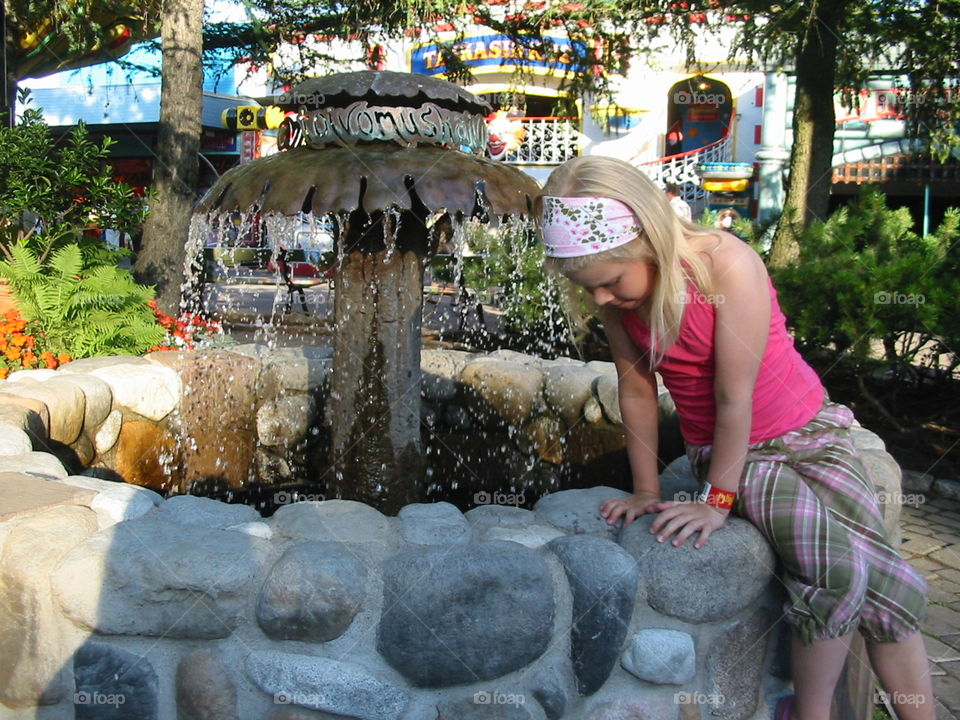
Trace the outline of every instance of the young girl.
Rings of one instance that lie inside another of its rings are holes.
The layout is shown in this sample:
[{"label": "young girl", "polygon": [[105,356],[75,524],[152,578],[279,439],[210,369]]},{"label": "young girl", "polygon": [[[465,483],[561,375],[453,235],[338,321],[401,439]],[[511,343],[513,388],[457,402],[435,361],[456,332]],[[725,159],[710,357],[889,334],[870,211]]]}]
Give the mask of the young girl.
[{"label": "young girl", "polygon": [[[606,500],[599,510],[609,523],[629,523],[644,513],[660,513],[650,528],[659,541],[681,546],[691,537],[700,549],[732,511],[749,519],[766,537],[782,562],[789,599],[784,612],[793,629],[792,669],[795,693],[777,704],[776,720],[826,720],[854,629],[864,634],[871,663],[902,720],[934,719],[934,707],[925,649],[918,627],[926,611],[926,582],[889,546],[874,490],[847,436],[853,415],[846,407],[828,402],[818,376],[795,351],[762,260],[747,244],[722,231],[705,229],[677,218],[664,195],[642,172],[620,160],[592,155],[571,160],[552,173],[537,204],[549,266],[586,290],[598,305],[619,377],[619,396],[634,487],[631,498]],[[704,486],[698,503],[661,501],[657,464],[657,383],[653,371],[659,372],[675,403],[692,467]]]}]

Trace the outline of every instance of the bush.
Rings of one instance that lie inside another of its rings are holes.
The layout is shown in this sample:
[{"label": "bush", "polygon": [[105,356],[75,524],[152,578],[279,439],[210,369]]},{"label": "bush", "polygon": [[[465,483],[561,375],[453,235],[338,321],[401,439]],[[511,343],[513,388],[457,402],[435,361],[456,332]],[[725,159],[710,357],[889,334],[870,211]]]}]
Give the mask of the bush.
[{"label": "bush", "polygon": [[[856,201],[836,211],[826,222],[812,224],[801,236],[799,262],[774,274],[784,310],[800,345],[812,349],[832,348],[843,358],[861,369],[872,360],[881,359],[899,377],[912,372],[916,364],[926,364],[933,372],[950,373],[956,368],[958,325],[952,305],[960,291],[955,245],[960,235],[960,212],[951,209],[936,233],[923,238],[911,230],[913,222],[907,209],[888,209],[882,192],[865,185]],[[942,354],[948,353],[945,369]]]}]

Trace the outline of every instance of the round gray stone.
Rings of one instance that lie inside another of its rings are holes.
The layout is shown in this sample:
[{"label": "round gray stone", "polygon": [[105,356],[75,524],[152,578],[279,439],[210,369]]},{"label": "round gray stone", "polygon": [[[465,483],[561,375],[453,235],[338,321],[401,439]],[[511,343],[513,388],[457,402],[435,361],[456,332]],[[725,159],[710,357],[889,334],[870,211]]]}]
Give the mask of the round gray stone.
[{"label": "round gray stone", "polygon": [[408,693],[403,689],[380,681],[359,665],[315,656],[267,651],[252,652],[247,658],[247,674],[251,681],[274,698],[274,703],[295,705],[363,720],[395,720],[400,717],[409,699]]},{"label": "round gray stone", "polygon": [[479,526],[478,531],[479,539],[486,541],[498,540],[518,543],[532,549],[537,549],[564,535],[563,531],[549,525],[539,524],[532,524],[525,527]]},{"label": "round gray stone", "polygon": [[104,634],[159,636],[173,638],[216,638],[229,636],[248,608],[250,595],[266,548],[262,541],[239,533],[205,529],[142,518],[116,524],[88,537],[62,558],[51,578],[54,595],[64,615],[80,626]]},{"label": "round gray stone", "polygon": [[514,543],[490,542],[441,548],[429,547],[405,551],[388,560],[384,577],[384,609],[379,626],[377,647],[389,664],[415,686],[440,687],[491,679],[526,666],[547,650],[552,634],[555,609],[553,582],[542,555]]},{"label": "round gray stone", "polygon": [[608,678],[619,657],[627,632],[637,596],[639,573],[636,561],[616,543],[608,539],[592,536],[566,536],[550,542],[549,547],[559,559],[565,570],[573,597],[573,621],[571,629],[571,658],[580,693],[586,696],[596,692]]},{"label": "round gray stone", "polygon": [[681,631],[665,629],[643,629],[634,635],[621,659],[622,667],[641,680],[657,684],[683,684],[694,678],[696,672],[696,657],[694,641],[691,635]]},{"label": "round gray stone", "polygon": [[712,534],[704,547],[697,550],[691,538],[681,547],[675,547],[669,542],[659,543],[649,529],[657,515],[645,515],[621,530],[619,542],[638,562],[646,584],[648,604],[656,610],[691,623],[704,623],[731,617],[753,604],[767,587],[774,575],[776,556],[760,532],[749,521],[736,517],[728,517],[724,525]]},{"label": "round gray stone", "polygon": [[144,657],[100,643],[88,642],[76,651],[73,662],[73,674],[75,683],[74,708],[76,720],[120,720],[124,718],[136,718],[140,720],[156,720],[158,716],[159,685],[157,676],[150,662]]},{"label": "round gray stone", "polygon": [[537,521],[551,524],[571,534],[598,534],[615,539],[619,527],[609,525],[600,514],[600,504],[607,499],[629,497],[629,493],[611,487],[600,486],[592,488],[567,490],[549,494],[541,498],[533,508]]},{"label": "round gray stone", "polygon": [[366,569],[356,556],[341,543],[329,542],[305,542],[287,549],[270,571],[261,589],[256,608],[257,621],[265,634],[274,639],[325,642],[340,636],[345,632],[361,608],[365,594]]},{"label": "round gray stone", "polygon": [[393,539],[392,519],[370,506],[359,502],[343,500],[299,502],[282,507],[270,518],[270,524],[274,532],[281,537],[319,541],[332,540],[349,543],[367,543],[388,544]]},{"label": "round gray stone", "polygon": [[407,505],[399,511],[398,516],[402,522],[402,536],[408,543],[427,545],[447,545],[470,541],[470,526],[463,514],[452,504],[445,502],[417,503]]},{"label": "round gray stone", "polygon": [[151,511],[146,517],[179,525],[207,528],[223,528],[243,523],[260,521],[261,517],[257,510],[247,505],[226,503],[200,496],[186,495],[172,496]]},{"label": "round gray stone", "polygon": [[466,519],[473,525],[486,525],[508,527],[524,527],[534,522],[534,513],[527,509],[504,505],[486,504],[488,505],[478,505],[465,513]]}]

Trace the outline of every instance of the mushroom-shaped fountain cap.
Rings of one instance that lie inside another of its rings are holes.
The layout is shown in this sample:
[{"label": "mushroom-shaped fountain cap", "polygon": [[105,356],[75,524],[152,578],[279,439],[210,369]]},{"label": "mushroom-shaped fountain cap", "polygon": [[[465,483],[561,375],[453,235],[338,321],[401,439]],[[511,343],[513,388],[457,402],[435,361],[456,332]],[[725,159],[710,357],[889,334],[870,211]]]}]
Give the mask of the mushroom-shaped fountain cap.
[{"label": "mushroom-shaped fountain cap", "polygon": [[451,82],[423,75],[386,71],[359,71],[333,74],[325,77],[308,79],[270,101],[285,110],[316,109],[327,107],[344,108],[359,100],[365,100],[372,104],[387,106],[419,107],[428,101],[448,110],[486,116],[492,111],[492,107],[485,101]]},{"label": "mushroom-shaped fountain cap", "polygon": [[224,174],[210,190],[199,205],[196,211],[218,213],[256,209],[263,213],[273,212],[290,215],[303,211],[318,215],[362,209],[368,213],[393,207],[410,209],[414,194],[432,212],[444,210],[453,213],[473,214],[479,193],[490,212],[499,215],[529,215],[532,200],[539,192],[539,186],[533,178],[512,166],[460,152],[433,147],[405,148],[390,145],[368,146],[352,148],[333,147],[320,151],[309,148],[297,148],[237,167]]}]

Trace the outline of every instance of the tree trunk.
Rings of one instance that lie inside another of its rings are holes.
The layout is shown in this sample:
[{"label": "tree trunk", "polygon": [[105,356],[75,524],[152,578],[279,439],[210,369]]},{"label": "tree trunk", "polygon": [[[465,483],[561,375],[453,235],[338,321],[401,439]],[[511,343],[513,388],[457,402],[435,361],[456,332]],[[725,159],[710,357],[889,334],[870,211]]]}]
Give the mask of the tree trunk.
[{"label": "tree trunk", "polygon": [[184,252],[196,191],[201,128],[202,92],[202,71],[201,60],[203,0],[164,0],[162,8],[162,46],[163,52],[161,106],[153,169],[151,211],[145,223],[142,243],[134,265],[134,273],[137,281],[156,286],[158,303],[164,312],[174,315],[179,313],[184,270]]},{"label": "tree trunk", "polygon": [[811,221],[825,219],[828,211],[831,185],[833,145],[835,126],[834,99],[839,26],[846,3],[832,5],[817,3],[818,12],[812,17],[798,48],[796,67],[796,85],[793,115],[793,137],[789,173],[783,212],[772,245],[769,260],[770,267],[784,267],[794,262],[799,254],[798,237]]}]

